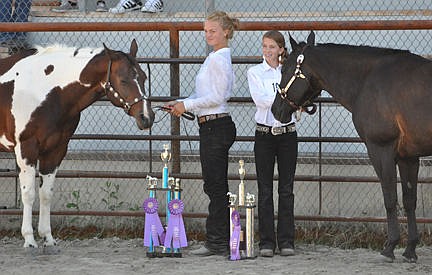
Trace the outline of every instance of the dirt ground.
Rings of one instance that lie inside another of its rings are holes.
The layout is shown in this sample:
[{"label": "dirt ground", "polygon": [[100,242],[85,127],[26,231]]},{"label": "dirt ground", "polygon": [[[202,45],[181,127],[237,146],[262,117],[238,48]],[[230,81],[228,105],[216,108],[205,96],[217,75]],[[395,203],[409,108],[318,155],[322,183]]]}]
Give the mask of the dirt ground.
[{"label": "dirt ground", "polygon": [[230,261],[226,258],[221,256],[213,256],[201,258],[190,255],[189,251],[197,247],[201,244],[192,240],[189,246],[181,250],[183,258],[148,258],[141,239],[132,239],[126,240],[115,238],[59,241],[57,253],[52,254],[44,253],[41,248],[31,252],[23,250],[23,240],[18,238],[4,237],[0,242],[0,274],[58,274],[62,275],[75,274],[104,274],[108,275],[129,274],[267,274],[390,274],[432,274],[432,246],[418,248],[417,252],[419,259],[417,263],[404,263],[402,257],[403,249],[395,250],[396,260],[392,263],[384,263],[376,250],[361,249],[345,250],[328,246],[300,245],[296,248],[296,256],[284,257],[277,255],[272,258],[258,258],[236,261]]}]

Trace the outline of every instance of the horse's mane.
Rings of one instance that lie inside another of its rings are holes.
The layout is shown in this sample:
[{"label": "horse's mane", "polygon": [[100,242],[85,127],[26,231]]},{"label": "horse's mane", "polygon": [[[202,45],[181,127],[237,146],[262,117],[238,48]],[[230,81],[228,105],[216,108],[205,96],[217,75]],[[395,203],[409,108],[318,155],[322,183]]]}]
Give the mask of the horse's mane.
[{"label": "horse's mane", "polygon": [[386,48],[376,47],[361,45],[358,46],[354,45],[343,44],[325,43],[318,43],[317,45],[322,47],[336,49],[341,51],[346,50],[355,50],[355,53],[362,54],[374,54],[382,56],[383,55],[389,55],[406,54],[411,52],[409,50],[405,50]]},{"label": "horse's mane", "polygon": [[60,44],[52,44],[54,45],[44,46],[46,47],[36,45],[37,53],[39,55],[51,53],[65,53],[65,55],[69,55],[69,54],[76,57],[89,57],[93,56],[95,52],[99,53],[104,49],[102,48],[92,48],[88,47],[84,48],[72,47]]}]

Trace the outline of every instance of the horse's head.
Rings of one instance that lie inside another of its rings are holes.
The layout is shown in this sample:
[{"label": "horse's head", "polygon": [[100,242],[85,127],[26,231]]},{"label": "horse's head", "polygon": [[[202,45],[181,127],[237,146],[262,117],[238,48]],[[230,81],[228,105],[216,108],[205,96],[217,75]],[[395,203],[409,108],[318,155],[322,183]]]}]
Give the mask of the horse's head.
[{"label": "horse's head", "polygon": [[[289,35],[292,51],[285,60],[282,67],[282,76],[276,97],[271,108],[273,114],[276,119],[284,123],[290,122],[293,112],[298,110],[313,114],[316,110],[316,106],[312,103],[314,98],[315,98],[320,94],[321,90],[319,87],[309,64],[308,58],[305,52],[309,47],[313,47],[315,43],[315,36],[313,32],[308,35],[307,42],[298,43]],[[311,111],[307,108],[312,106]]]},{"label": "horse's head", "polygon": [[136,60],[136,55],[138,48],[135,38],[130,45],[130,53],[126,54],[122,52],[111,50],[104,45],[106,54],[108,58],[107,75],[105,90],[108,98],[114,106],[122,107],[128,115],[133,116],[136,120],[139,129],[149,129],[153,124],[155,116],[154,112],[152,110],[150,102],[146,96],[144,83],[147,77]]}]

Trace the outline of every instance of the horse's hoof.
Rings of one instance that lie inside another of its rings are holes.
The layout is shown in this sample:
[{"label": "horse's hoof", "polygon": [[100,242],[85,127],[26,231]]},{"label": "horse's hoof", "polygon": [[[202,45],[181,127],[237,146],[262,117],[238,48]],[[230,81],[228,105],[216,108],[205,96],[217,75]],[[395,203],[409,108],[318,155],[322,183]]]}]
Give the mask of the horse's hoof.
[{"label": "horse's hoof", "polygon": [[383,262],[388,263],[393,263],[395,259],[394,254],[393,257],[391,256],[384,255],[382,252],[380,255],[380,258]]},{"label": "horse's hoof", "polygon": [[403,261],[409,263],[416,263],[418,258],[416,254],[414,253],[404,252],[402,256],[403,256]]},{"label": "horse's hoof", "polygon": [[56,246],[44,246],[42,250],[43,254],[50,255],[55,255],[60,254],[61,250],[60,247]]}]

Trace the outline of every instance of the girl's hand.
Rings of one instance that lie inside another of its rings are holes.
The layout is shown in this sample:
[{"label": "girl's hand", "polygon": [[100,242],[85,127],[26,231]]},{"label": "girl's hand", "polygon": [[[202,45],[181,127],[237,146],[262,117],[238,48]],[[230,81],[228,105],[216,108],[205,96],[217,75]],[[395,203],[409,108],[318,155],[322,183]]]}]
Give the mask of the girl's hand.
[{"label": "girl's hand", "polygon": [[182,102],[178,102],[174,104],[171,108],[171,113],[176,116],[179,117],[186,111],[184,105],[184,103]]}]

